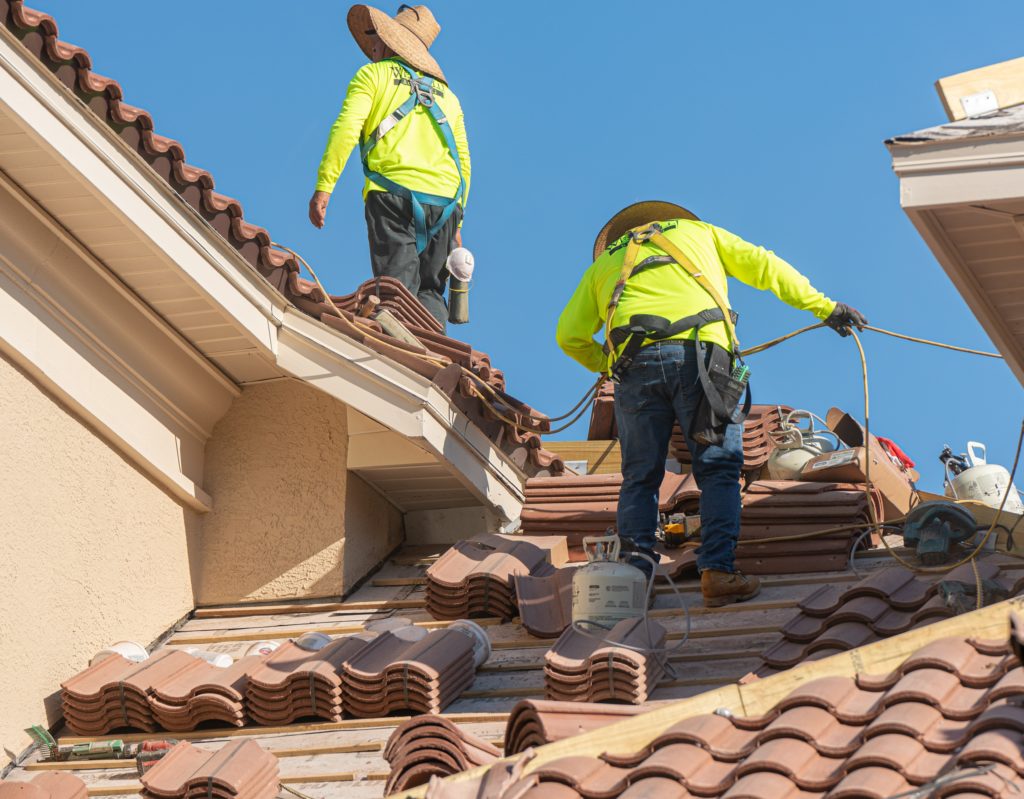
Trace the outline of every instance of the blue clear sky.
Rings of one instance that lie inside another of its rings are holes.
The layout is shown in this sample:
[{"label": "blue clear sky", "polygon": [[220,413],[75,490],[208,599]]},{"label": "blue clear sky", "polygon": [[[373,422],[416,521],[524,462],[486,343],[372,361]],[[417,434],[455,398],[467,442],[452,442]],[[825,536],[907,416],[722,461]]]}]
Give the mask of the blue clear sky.
[{"label": "blue clear sky", "polygon": [[[503,2],[440,0],[429,4],[444,28],[433,50],[465,108],[473,158],[473,188],[463,233],[479,264],[472,292],[473,323],[451,331],[487,353],[505,371],[511,391],[541,410],[557,415],[571,406],[593,378],[559,352],[552,336],[558,314],[587,265],[595,233],[612,213],[636,199],[668,199],[787,258],[828,295],[856,306],[881,327],[988,350],[991,344],[899,207],[898,186],[883,139],[946,120],[932,83],[940,77],[1022,55],[1024,5],[1017,0],[962,2],[857,3]],[[338,294],[349,291],[369,275],[358,162],[350,163],[335,192],[325,231],[308,224],[306,206],[328,128],[338,112],[347,82],[364,59],[346,29],[346,2],[311,0],[285,5],[275,0],[179,0],[172,6],[125,0],[37,0],[36,6],[56,16],[63,38],[90,50],[97,71],[121,81],[128,102],[151,111],[159,133],[182,141],[189,161],[214,173],[218,190],[242,200],[247,218],[305,255]],[[933,350],[864,334],[870,369],[873,431],[897,439],[920,464],[923,488],[942,490],[937,454],[946,442],[960,452],[969,438],[988,443],[991,459],[1010,465],[1023,408],[1020,386],[1003,363]],[[818,330],[751,360],[755,401],[804,406],[822,415],[834,404],[862,415],[859,364],[853,343]],[[745,345],[763,341],[814,321],[767,295],[736,285],[732,295]],[[584,438],[582,423],[561,438]]]}]

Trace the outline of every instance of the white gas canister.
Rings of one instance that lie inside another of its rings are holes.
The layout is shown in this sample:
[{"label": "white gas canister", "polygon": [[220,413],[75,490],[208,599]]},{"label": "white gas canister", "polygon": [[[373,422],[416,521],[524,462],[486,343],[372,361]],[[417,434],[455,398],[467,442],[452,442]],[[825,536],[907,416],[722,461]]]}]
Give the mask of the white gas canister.
[{"label": "white gas canister", "polygon": [[590,622],[610,628],[621,620],[642,617],[646,612],[647,586],[647,576],[639,569],[628,564],[618,562],[620,543],[617,535],[583,537],[583,547],[589,562],[585,565],[577,568],[572,581],[572,622]]},{"label": "white gas canister", "polygon": [[1009,493],[1003,506],[1005,511],[1017,514],[1024,514],[1024,505],[1007,469],[1001,466],[987,463],[987,450],[984,444],[972,441],[967,444],[967,460],[970,466],[958,475],[953,476],[947,471],[945,494],[955,499],[964,499],[977,501],[994,508],[999,508],[1009,487]]}]

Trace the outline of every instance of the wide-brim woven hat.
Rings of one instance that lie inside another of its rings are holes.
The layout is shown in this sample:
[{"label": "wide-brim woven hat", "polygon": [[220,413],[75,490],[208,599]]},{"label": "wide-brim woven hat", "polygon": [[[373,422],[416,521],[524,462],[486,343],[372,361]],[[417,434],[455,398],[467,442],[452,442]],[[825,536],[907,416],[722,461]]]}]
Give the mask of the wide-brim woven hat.
[{"label": "wide-brim woven hat", "polygon": [[397,55],[415,69],[446,82],[443,72],[437,62],[429,53],[429,47],[433,44],[441,29],[430,10],[424,5],[412,6],[402,5],[394,18],[376,8],[365,5],[353,5],[347,15],[348,27],[358,45],[367,56],[372,58],[373,38],[374,33]]},{"label": "wide-brim woven hat", "polygon": [[617,240],[631,229],[656,222],[678,219],[687,219],[699,221],[699,217],[687,209],[674,203],[659,201],[642,201],[630,205],[616,213],[604,226],[598,234],[594,244],[593,257],[595,261],[609,244]]}]

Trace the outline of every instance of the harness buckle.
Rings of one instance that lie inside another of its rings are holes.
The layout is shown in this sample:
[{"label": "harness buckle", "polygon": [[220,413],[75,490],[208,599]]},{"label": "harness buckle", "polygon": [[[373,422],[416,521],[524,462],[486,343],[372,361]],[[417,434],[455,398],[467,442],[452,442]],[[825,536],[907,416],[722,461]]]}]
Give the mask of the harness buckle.
[{"label": "harness buckle", "polygon": [[434,87],[432,81],[428,82],[422,79],[410,80],[412,91],[416,94],[418,104],[428,108],[432,107],[435,103]]},{"label": "harness buckle", "polygon": [[631,240],[639,244],[645,243],[656,234],[664,232],[661,225],[656,222],[641,230],[631,230],[628,234]]}]

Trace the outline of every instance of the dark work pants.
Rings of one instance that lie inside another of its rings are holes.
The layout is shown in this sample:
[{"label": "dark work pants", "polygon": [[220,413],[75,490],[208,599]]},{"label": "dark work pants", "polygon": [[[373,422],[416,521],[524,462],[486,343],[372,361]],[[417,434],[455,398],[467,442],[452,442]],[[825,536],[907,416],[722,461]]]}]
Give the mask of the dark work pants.
[{"label": "dark work pants", "polygon": [[[442,229],[430,240],[422,253],[417,253],[415,231],[411,201],[391,193],[372,190],[367,196],[365,206],[372,271],[375,277],[392,277],[401,281],[445,328],[448,317],[448,309],[444,294],[449,274],[446,267],[447,258],[454,246],[455,237],[462,214],[461,206],[455,209]],[[428,227],[436,223],[444,209],[438,206],[424,206]]]},{"label": "dark work pants", "polygon": [[[697,445],[687,434],[703,392],[697,369],[697,352],[693,341],[673,341],[650,344],[639,352],[615,388],[615,410],[621,448],[623,480],[617,510],[618,533],[623,540],[657,562],[658,557],[654,552],[658,519],[658,501],[673,425],[678,420],[693,458],[692,472],[700,489],[701,545],[696,551],[698,570],[735,571],[734,551],[739,537],[741,505],[739,478],[743,465],[742,424],[732,424],[727,427],[724,442],[715,446]],[[650,575],[651,566],[640,558],[632,563]]]}]

